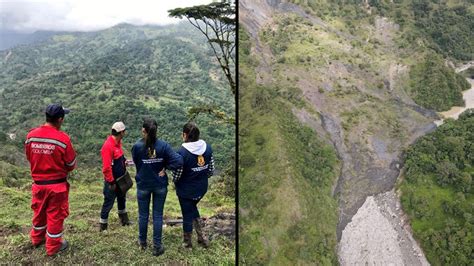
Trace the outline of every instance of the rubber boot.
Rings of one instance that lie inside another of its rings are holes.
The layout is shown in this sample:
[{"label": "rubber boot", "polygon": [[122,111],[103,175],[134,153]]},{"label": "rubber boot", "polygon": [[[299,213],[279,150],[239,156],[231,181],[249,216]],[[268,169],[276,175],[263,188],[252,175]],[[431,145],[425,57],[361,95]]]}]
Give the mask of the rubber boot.
[{"label": "rubber boot", "polygon": [[138,244],[141,250],[146,250],[147,246],[147,243],[146,242],[142,242],[139,240],[138,239]]},{"label": "rubber boot", "polygon": [[69,246],[69,244],[67,240],[63,239],[63,241],[62,241],[60,249],[55,253],[51,255],[47,255],[50,256],[54,256],[61,252],[65,251]]},{"label": "rubber boot", "polygon": [[184,248],[188,248],[188,249],[192,248],[192,232],[184,232],[183,235],[183,246]]},{"label": "rubber boot", "polygon": [[161,246],[154,246],[153,251],[153,256],[159,256],[163,254],[164,254],[165,250],[163,246],[164,245],[159,245]]},{"label": "rubber boot", "polygon": [[100,232],[107,230],[108,226],[108,224],[106,223],[99,223],[100,225]]},{"label": "rubber boot", "polygon": [[202,227],[202,220],[199,218],[197,218],[193,220],[193,228],[195,229],[197,236],[198,240],[198,244],[205,248],[208,248],[209,246],[209,242],[203,232]]},{"label": "rubber boot", "polygon": [[131,223],[128,216],[128,213],[122,213],[124,214],[119,214],[119,217],[121,221],[122,226],[126,226],[131,225]]},{"label": "rubber boot", "polygon": [[69,245],[68,241],[64,239],[58,252],[61,252],[65,250],[69,247]]}]

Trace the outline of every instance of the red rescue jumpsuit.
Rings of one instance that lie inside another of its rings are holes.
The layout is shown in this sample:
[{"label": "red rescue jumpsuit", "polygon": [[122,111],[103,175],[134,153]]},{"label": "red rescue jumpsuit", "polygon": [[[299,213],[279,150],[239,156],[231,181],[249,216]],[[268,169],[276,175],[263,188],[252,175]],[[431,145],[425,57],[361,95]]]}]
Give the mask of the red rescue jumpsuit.
[{"label": "red rescue jumpsuit", "polygon": [[46,249],[48,255],[53,255],[58,252],[61,246],[63,231],[63,223],[65,219],[69,214],[68,196],[69,190],[69,185],[67,181],[67,174],[75,168],[76,164],[76,155],[69,137],[67,134],[50,125],[46,124],[30,131],[25,142],[25,151],[27,159],[30,163],[31,173],[34,182],[32,186],[32,202],[31,207],[34,212],[32,221],[33,225],[30,235],[33,245],[38,245],[44,242],[46,237]]}]

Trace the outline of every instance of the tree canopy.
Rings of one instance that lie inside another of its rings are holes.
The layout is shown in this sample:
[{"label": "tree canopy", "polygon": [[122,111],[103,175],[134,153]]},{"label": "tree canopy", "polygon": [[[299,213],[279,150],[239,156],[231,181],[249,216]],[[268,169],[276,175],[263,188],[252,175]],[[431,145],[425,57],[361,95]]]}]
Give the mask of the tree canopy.
[{"label": "tree canopy", "polygon": [[214,2],[210,4],[183,8],[178,8],[168,11],[170,16],[180,18],[184,17],[206,37],[212,49],[215,56],[228,80],[232,92],[235,96],[236,91],[235,74],[235,48],[236,26],[236,22],[235,3],[232,1],[225,0],[221,2]]}]

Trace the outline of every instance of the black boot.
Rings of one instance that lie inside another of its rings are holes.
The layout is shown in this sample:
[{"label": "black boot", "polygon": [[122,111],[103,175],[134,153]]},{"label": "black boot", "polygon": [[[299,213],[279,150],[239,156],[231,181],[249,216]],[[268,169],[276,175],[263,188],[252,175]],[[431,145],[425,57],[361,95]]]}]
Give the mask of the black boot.
[{"label": "black boot", "polygon": [[139,240],[138,239],[138,244],[141,250],[146,250],[147,246],[147,243],[146,242],[142,242]]},{"label": "black boot", "polygon": [[68,241],[64,239],[62,242],[61,246],[58,252],[61,252],[65,250],[69,247],[69,245]]},{"label": "black boot", "polygon": [[183,235],[183,247],[186,248],[192,248],[192,232],[184,232]]},{"label": "black boot", "polygon": [[100,223],[100,232],[107,230],[108,226],[108,224],[106,223]]},{"label": "black boot", "polygon": [[121,221],[122,226],[127,226],[132,224],[129,219],[128,214],[129,213],[122,213],[124,214],[119,214],[119,217]]},{"label": "black boot", "polygon": [[209,247],[209,242],[206,237],[202,229],[202,220],[199,218],[197,218],[193,220],[193,228],[195,229],[198,239],[198,245],[199,243],[202,247],[207,248]]},{"label": "black boot", "polygon": [[153,256],[159,256],[163,254],[164,254],[165,249],[164,249],[163,245],[159,245],[161,246],[154,246],[153,251]]}]

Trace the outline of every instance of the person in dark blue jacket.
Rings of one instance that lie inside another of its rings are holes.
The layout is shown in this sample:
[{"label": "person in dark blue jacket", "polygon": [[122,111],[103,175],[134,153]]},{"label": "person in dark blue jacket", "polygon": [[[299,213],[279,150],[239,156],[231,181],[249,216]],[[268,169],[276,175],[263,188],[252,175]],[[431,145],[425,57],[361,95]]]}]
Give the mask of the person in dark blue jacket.
[{"label": "person in dark blue jacket", "polygon": [[197,205],[208,190],[208,178],[213,175],[214,167],[214,160],[211,146],[204,141],[199,139],[200,131],[195,123],[189,122],[183,126],[182,138],[184,142],[178,151],[183,158],[183,167],[173,172],[173,180],[175,184],[177,195],[180,203],[183,219],[183,246],[186,248],[192,248],[192,231],[194,226],[198,239],[198,243],[206,248],[210,245],[202,230],[202,221],[198,210]]},{"label": "person in dark blue jacket", "polygon": [[137,197],[139,213],[139,244],[142,249],[146,249],[147,245],[147,231],[149,215],[149,208],[151,196],[153,196],[153,240],[154,246],[153,251],[153,255],[158,256],[164,253],[164,247],[162,244],[163,209],[167,193],[168,178],[164,169],[176,170],[181,168],[183,164],[182,157],[174,151],[169,144],[162,140],[157,139],[157,122],[153,119],[145,119],[142,130],[143,138],[135,143],[132,149],[132,155],[136,168]]}]

